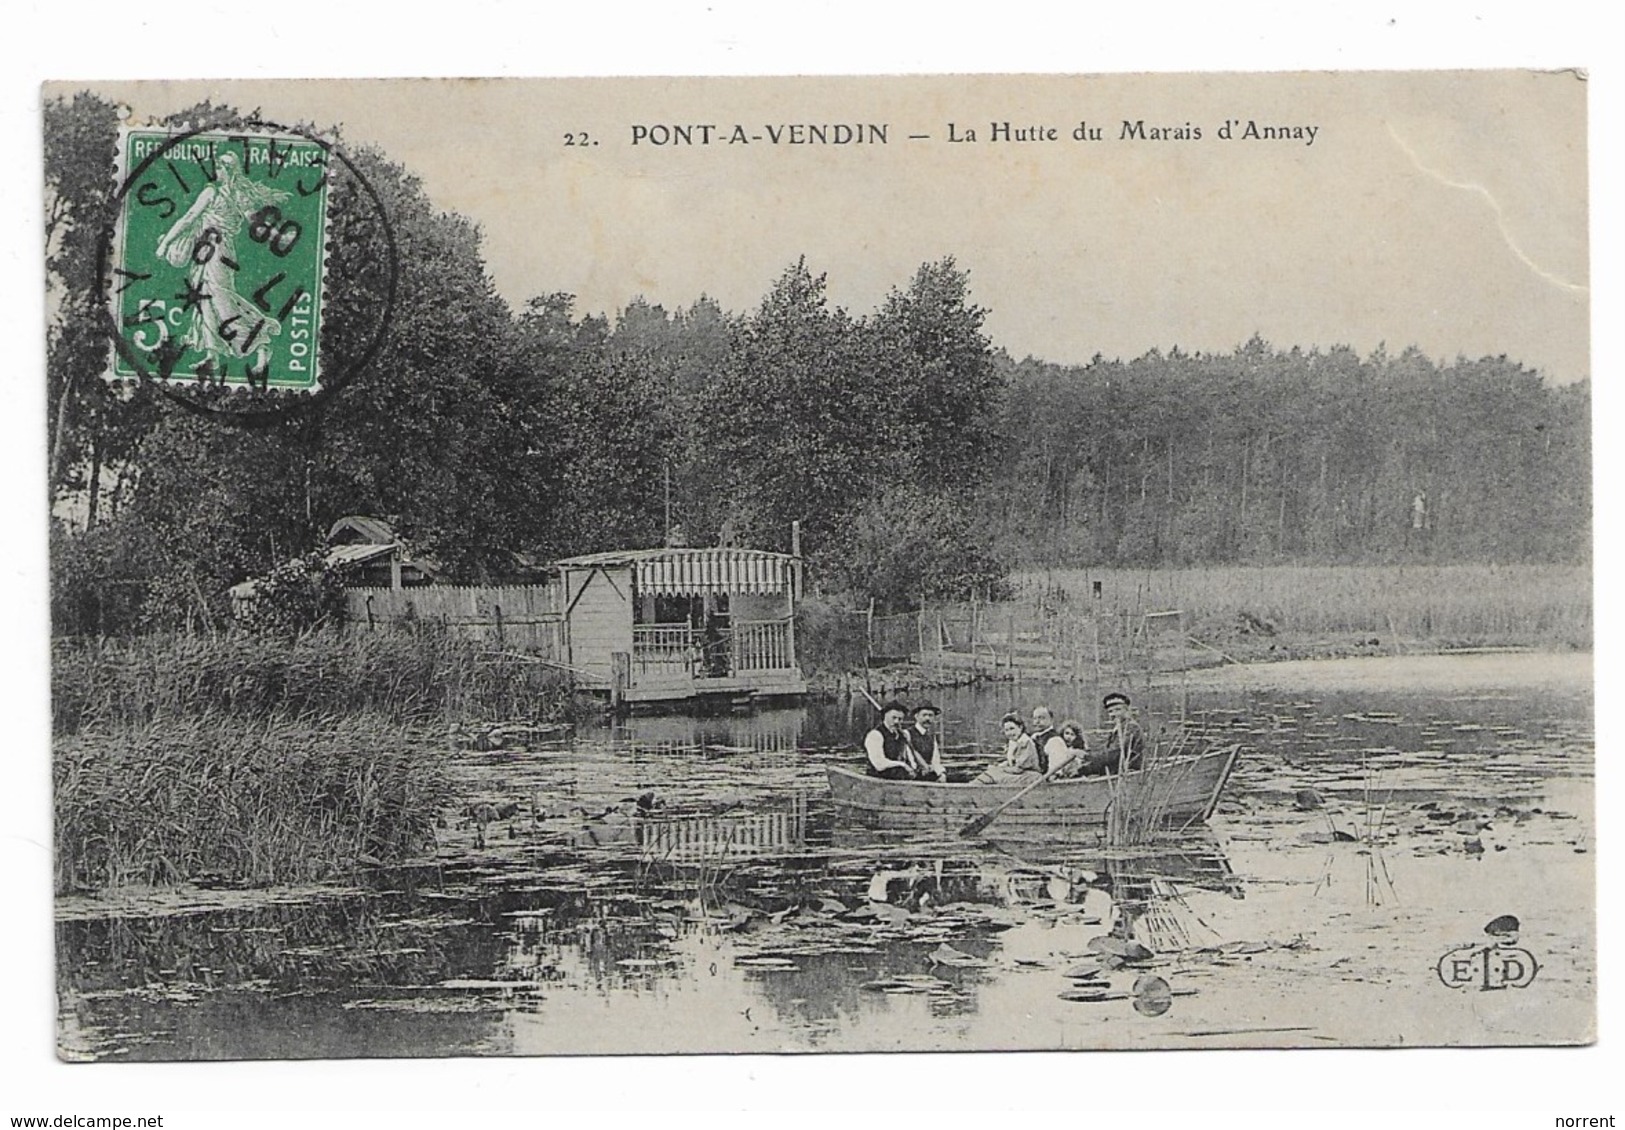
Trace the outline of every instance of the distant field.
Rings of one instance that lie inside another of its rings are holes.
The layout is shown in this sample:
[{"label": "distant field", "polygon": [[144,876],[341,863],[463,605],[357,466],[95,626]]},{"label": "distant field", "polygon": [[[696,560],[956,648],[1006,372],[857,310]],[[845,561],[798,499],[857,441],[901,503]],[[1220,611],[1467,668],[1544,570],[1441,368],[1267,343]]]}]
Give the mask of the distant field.
[{"label": "distant field", "polygon": [[1590,568],[1566,565],[1413,565],[1409,566],[1280,566],[1179,569],[1062,569],[1017,573],[1013,578],[1021,596],[1054,605],[1088,608],[1094,604],[1093,583],[1101,582],[1100,603],[1108,612],[1182,610],[1192,631],[1219,634],[1260,624],[1281,632],[1335,635],[1350,633],[1433,640],[1464,645],[1527,644],[1589,648],[1593,639]]}]

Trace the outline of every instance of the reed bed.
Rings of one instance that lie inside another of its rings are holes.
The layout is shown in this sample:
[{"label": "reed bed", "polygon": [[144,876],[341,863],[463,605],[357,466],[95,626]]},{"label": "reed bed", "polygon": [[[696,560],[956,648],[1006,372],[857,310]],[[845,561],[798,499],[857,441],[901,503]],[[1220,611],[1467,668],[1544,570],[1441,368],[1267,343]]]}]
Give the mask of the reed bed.
[{"label": "reed bed", "polygon": [[382,633],[316,633],[295,642],[241,631],[212,636],[157,635],[125,640],[54,640],[52,662],[52,711],[54,732],[67,735],[86,728],[192,719],[200,714],[251,719],[368,714],[396,721],[519,719],[550,720],[570,715],[574,698],[564,673],[427,625],[417,630]]},{"label": "reed bed", "polygon": [[1190,764],[1177,762],[1178,757],[1195,752],[1191,744],[1192,732],[1183,727],[1169,740],[1147,734],[1143,765],[1146,772],[1127,775],[1113,773],[1107,778],[1112,795],[1106,811],[1105,842],[1109,847],[1141,846],[1153,842],[1161,833],[1184,830],[1168,828],[1167,809],[1190,770]]},{"label": "reed bed", "polygon": [[370,716],[250,719],[217,714],[163,719],[60,737],[55,741],[54,778],[56,888],[62,892],[135,884],[164,884],[189,881],[251,886],[323,880],[368,865],[396,862],[419,855],[433,843],[435,821],[449,795],[449,782],[425,740],[387,719]]},{"label": "reed bed", "polygon": [[[1222,636],[1235,630],[1435,640],[1466,645],[1525,645],[1591,648],[1593,626],[1591,570],[1583,565],[1543,564],[1538,565],[1236,566],[1187,569],[1060,569],[1019,574],[1015,579],[1020,595],[1060,611],[1129,613],[1179,609],[1185,613],[1184,623],[1199,635]],[[1092,588],[1097,581],[1102,588],[1097,601]]]}]

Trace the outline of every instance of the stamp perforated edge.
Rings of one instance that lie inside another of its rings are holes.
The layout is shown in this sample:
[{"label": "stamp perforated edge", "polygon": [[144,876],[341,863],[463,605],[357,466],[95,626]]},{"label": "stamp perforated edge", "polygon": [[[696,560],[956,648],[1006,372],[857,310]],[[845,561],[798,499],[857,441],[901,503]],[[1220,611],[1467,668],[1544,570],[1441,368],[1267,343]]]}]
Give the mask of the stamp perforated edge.
[{"label": "stamp perforated edge", "polygon": [[[204,136],[264,138],[320,147],[325,153],[323,180],[329,178],[336,145],[330,138],[250,117],[239,124],[148,121],[121,120],[117,135],[111,199],[117,204],[107,232],[108,252],[103,277],[98,280],[113,336],[108,362],[101,377],[114,387],[133,386],[147,379],[172,392],[198,386],[193,376],[165,376],[133,366],[135,373],[119,373],[119,360],[128,361],[119,347],[120,310],[112,280],[113,273],[125,266],[127,202],[135,177],[170,147],[190,137]],[[323,187],[318,240],[317,294],[314,303],[316,338],[311,384],[296,388],[277,384],[256,391],[240,381],[227,387],[234,397],[246,398],[253,393],[276,400],[317,398],[325,391],[322,381],[322,314],[330,288],[330,255],[331,200],[327,192],[330,182]],[[131,162],[131,136],[138,133],[167,135],[164,144],[140,161]]]}]

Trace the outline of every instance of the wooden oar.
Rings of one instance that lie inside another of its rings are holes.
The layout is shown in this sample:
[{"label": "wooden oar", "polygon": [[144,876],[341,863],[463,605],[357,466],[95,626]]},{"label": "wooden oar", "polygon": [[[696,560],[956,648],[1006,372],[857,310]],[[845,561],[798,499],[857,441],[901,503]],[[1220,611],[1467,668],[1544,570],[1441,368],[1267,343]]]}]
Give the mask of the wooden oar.
[{"label": "wooden oar", "polygon": [[970,821],[960,829],[958,835],[963,838],[969,838],[980,834],[1006,810],[1041,785],[1052,779],[1052,773],[1041,776],[1037,781],[1023,788],[1013,796],[1002,802],[998,806],[987,813]]}]

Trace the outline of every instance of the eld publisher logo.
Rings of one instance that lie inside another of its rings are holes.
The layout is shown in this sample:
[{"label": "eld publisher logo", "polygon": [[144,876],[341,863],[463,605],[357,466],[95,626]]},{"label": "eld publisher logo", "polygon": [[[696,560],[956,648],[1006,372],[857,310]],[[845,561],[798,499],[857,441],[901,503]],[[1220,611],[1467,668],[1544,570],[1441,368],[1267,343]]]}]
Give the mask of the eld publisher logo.
[{"label": "eld publisher logo", "polygon": [[1520,922],[1515,916],[1503,915],[1490,922],[1483,931],[1494,940],[1491,945],[1469,944],[1452,949],[1439,959],[1435,968],[1442,983],[1451,989],[1464,989],[1475,986],[1481,991],[1528,987],[1534,980],[1540,967],[1533,954],[1517,945]]},{"label": "eld publisher logo", "polygon": [[1516,947],[1473,945],[1452,950],[1439,959],[1436,968],[1441,982],[1449,988],[1462,989],[1476,986],[1481,991],[1529,987],[1541,967],[1529,951]]}]

